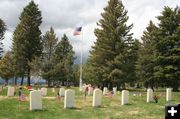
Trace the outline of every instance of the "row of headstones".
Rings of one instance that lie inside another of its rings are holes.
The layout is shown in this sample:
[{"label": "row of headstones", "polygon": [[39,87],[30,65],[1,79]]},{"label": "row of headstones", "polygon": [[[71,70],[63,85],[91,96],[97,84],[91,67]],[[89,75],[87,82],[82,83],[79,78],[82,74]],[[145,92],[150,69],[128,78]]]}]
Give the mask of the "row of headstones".
[{"label": "row of headstones", "polygon": [[[40,91],[34,91],[30,92],[30,110],[42,109],[42,96]],[[64,108],[71,108],[75,107],[75,91],[70,89],[69,89],[65,91],[64,106]],[[99,89],[95,89],[93,92],[93,99],[92,106],[95,107],[101,106],[102,100],[102,91]],[[125,90],[122,91],[122,95],[121,104],[123,105],[128,104],[129,100],[129,91]],[[147,92],[147,102],[149,102],[153,101],[153,91],[152,89],[148,89]],[[168,88],[167,91],[167,101],[171,100],[172,90],[173,89]]]},{"label": "row of headstones", "polygon": [[[153,90],[151,89],[147,89],[147,102],[152,102],[154,100],[153,95],[154,97],[153,93]],[[171,101],[172,99],[172,88],[167,88],[166,91],[166,101]],[[103,91],[103,95],[106,95],[108,92],[108,88],[106,87],[104,87]],[[124,97],[127,97],[128,100],[128,97],[129,93],[125,91],[124,93],[122,90],[122,95],[124,95]],[[117,89],[118,88],[114,87],[113,90],[114,95],[116,95]]]},{"label": "row of headstones", "polygon": [[[88,87],[88,95],[93,95],[93,87],[89,86],[91,87]],[[103,91],[103,95],[106,95],[108,92],[108,88],[106,87],[104,87]],[[113,87],[113,92],[115,96],[117,92],[117,87]],[[85,90],[85,89],[84,88],[84,90]]]},{"label": "row of headstones", "polygon": [[[8,87],[7,96],[12,97],[10,96],[14,96],[15,88],[10,86]],[[40,88],[42,89],[38,89],[41,93],[42,96],[46,96],[47,94],[47,88]],[[59,93],[59,95],[63,97],[65,93],[65,89],[64,88],[60,88]],[[52,88],[52,92],[56,93],[55,92],[55,88]]]},{"label": "row of headstones", "polygon": [[[31,91],[30,94],[30,110],[41,110],[42,108],[42,98],[41,91],[37,90],[33,90],[35,91]],[[66,90],[65,91],[64,104],[64,108],[71,108],[75,107],[75,91],[70,89]],[[99,89],[95,89],[93,93],[93,101],[92,106],[95,107],[99,106],[101,105],[102,91]]]}]

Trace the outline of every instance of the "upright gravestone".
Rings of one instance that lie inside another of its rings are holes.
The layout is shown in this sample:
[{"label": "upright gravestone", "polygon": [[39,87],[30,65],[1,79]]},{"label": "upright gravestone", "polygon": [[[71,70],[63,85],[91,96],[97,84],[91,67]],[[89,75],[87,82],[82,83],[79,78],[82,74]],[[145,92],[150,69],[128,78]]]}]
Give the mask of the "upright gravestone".
[{"label": "upright gravestone", "polygon": [[90,85],[90,87],[88,87],[88,94],[89,96],[93,94],[93,89]]},{"label": "upright gravestone", "polygon": [[129,91],[125,90],[122,91],[122,95],[121,104],[123,105],[128,104],[129,100]]},{"label": "upright gravestone", "polygon": [[171,101],[172,99],[172,88],[167,88],[166,91],[166,101]]},{"label": "upright gravestone", "polygon": [[46,96],[47,94],[47,88],[41,88],[41,92],[42,96]]},{"label": "upright gravestone", "polygon": [[52,90],[52,93],[55,93],[55,88],[50,89]]},{"label": "upright gravestone", "polygon": [[33,90],[35,91],[31,91],[30,94],[30,110],[41,110],[42,108],[42,98],[41,91]]},{"label": "upright gravestone", "polygon": [[153,90],[151,89],[147,89],[147,101],[148,103],[153,101]]},{"label": "upright gravestone", "polygon": [[71,108],[75,107],[75,91],[70,89],[69,89],[65,91],[64,105],[64,108]]},{"label": "upright gravestone", "polygon": [[93,93],[93,101],[92,106],[95,107],[101,106],[102,98],[102,91],[99,89],[95,89]]},{"label": "upright gravestone", "polygon": [[9,86],[8,89],[7,96],[14,96],[14,95],[15,90],[14,87]]},{"label": "upright gravestone", "polygon": [[103,89],[103,95],[106,95],[108,93],[108,89],[109,88],[105,87]]},{"label": "upright gravestone", "polygon": [[113,87],[113,92],[115,96],[117,93],[117,87]]},{"label": "upright gravestone", "polygon": [[65,89],[64,88],[60,88],[59,95],[62,97],[64,97],[65,93]]}]

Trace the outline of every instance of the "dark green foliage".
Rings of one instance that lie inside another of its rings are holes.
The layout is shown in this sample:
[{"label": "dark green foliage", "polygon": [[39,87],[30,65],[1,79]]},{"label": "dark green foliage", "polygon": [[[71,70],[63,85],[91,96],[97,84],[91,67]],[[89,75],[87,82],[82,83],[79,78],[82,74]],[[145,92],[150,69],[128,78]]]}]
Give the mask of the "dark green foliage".
[{"label": "dark green foliage", "polygon": [[178,7],[177,7],[174,9],[167,7],[165,7],[161,14],[162,15],[157,17],[160,22],[159,25],[158,30],[156,34],[156,41],[155,45],[156,51],[156,55],[155,62],[156,60],[155,73],[155,77],[163,82],[165,82],[166,86],[173,87],[174,90],[178,90],[178,88],[180,84],[180,8]]},{"label": "dark green foliage", "polygon": [[53,71],[52,73],[53,67],[56,64],[53,61],[53,57],[56,47],[58,39],[56,36],[55,32],[54,34],[54,30],[51,26],[50,31],[47,31],[45,35],[43,37],[43,53],[42,68],[42,77],[48,81],[48,86],[50,85],[53,75]]},{"label": "dark green foliage", "polygon": [[3,78],[6,82],[7,84],[7,82],[11,77],[12,79],[15,73],[15,69],[14,68],[15,62],[14,61],[12,52],[7,52],[4,56],[0,61],[0,74],[1,78]]},{"label": "dark green foliage", "polygon": [[20,22],[16,28],[14,32],[13,41],[13,50],[17,64],[17,69],[18,73],[24,76],[25,75],[27,75],[28,79],[28,85],[30,85],[30,76],[31,68],[29,64],[30,63],[35,59],[35,57],[41,56],[42,50],[42,45],[41,32],[39,28],[42,22],[41,12],[39,10],[37,5],[32,1],[23,9],[23,11],[19,19],[20,19]]},{"label": "dark green foliage", "polygon": [[[128,82],[133,80],[133,77],[135,80],[135,70],[129,72],[131,66],[133,70],[134,61],[132,61],[136,59],[134,55],[134,40],[132,39],[132,35],[130,32],[132,25],[127,25],[126,23],[128,19],[127,12],[124,8],[123,3],[117,0],[111,0],[108,2],[108,6],[103,10],[106,11],[100,15],[102,15],[102,19],[97,23],[99,27],[101,28],[95,29],[95,34],[97,38],[97,41],[95,42],[95,46],[92,47],[92,51],[90,52],[89,65],[89,71],[89,75],[93,78],[95,82],[99,82],[99,84],[103,84],[107,86],[109,83],[111,88],[113,84],[122,83]],[[99,80],[100,81],[95,81],[95,80]]]},{"label": "dark green foliage", "polygon": [[73,76],[73,64],[75,59],[74,54],[73,48],[69,41],[68,37],[64,34],[60,42],[57,44],[53,58],[53,62],[55,63],[53,70],[53,75],[54,73],[53,78],[54,80],[58,80],[62,82],[63,86],[65,81],[68,82],[72,80]]},{"label": "dark green foliage", "polygon": [[157,27],[155,25],[151,20],[147,28],[146,27],[146,31],[143,32],[143,34],[142,39],[141,37],[142,42],[141,46],[139,50],[139,56],[137,64],[137,74],[139,79],[140,79],[139,81],[144,83],[145,87],[149,87],[153,88],[158,82],[154,77],[154,72],[155,60],[154,62],[155,54],[155,50],[154,46],[156,42],[155,41],[155,34],[157,30]]}]

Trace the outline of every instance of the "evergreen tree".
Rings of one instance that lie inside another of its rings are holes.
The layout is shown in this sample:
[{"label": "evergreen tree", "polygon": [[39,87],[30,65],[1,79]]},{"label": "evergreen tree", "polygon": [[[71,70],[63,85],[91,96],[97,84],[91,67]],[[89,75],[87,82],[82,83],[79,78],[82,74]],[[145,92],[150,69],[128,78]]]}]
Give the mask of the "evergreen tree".
[{"label": "evergreen tree", "polygon": [[62,38],[61,37],[61,41],[57,44],[56,50],[55,48],[54,59],[53,57],[54,62],[56,65],[54,66],[53,73],[54,75],[53,76],[54,80],[58,80],[62,82],[62,85],[64,85],[64,82],[70,82],[71,78],[72,80],[73,74],[73,64],[75,59],[74,54],[73,48],[69,41],[68,37],[64,34]]},{"label": "evergreen tree", "polygon": [[158,81],[156,80],[155,80],[154,76],[154,72],[155,60],[154,62],[155,56],[155,50],[154,46],[156,42],[155,41],[155,35],[157,28],[153,23],[151,20],[147,28],[146,27],[146,31],[143,32],[143,35],[141,39],[142,40],[142,44],[139,50],[139,57],[137,63],[137,71],[138,69],[137,73],[141,83],[142,82],[143,82],[146,88],[151,87],[153,89],[156,84],[157,86]]},{"label": "evergreen tree", "polygon": [[21,73],[22,69],[24,69],[23,73],[24,73],[27,75],[28,79],[28,85],[30,85],[30,76],[31,68],[29,63],[31,63],[35,57],[41,56],[42,50],[42,45],[41,32],[39,28],[40,24],[41,26],[42,20],[41,13],[38,8],[38,4],[37,6],[34,2],[35,1],[31,1],[24,9],[19,19],[20,19],[20,22],[16,28],[14,32],[13,45],[13,52],[14,52],[17,64],[17,68]]},{"label": "evergreen tree", "polygon": [[8,83],[8,81],[11,77],[12,79],[15,73],[13,72],[15,72],[14,67],[13,56],[11,52],[7,52],[4,57],[0,60],[0,75],[5,81],[7,85]]},{"label": "evergreen tree", "polygon": [[42,63],[43,61],[42,68],[42,77],[48,81],[48,85],[49,87],[53,76],[52,72],[53,68],[53,66],[56,64],[53,61],[53,57],[56,47],[58,39],[56,36],[55,32],[54,34],[54,30],[51,26],[50,31],[47,31],[45,35],[43,37],[43,58]]},{"label": "evergreen tree", "polygon": [[111,0],[108,2],[108,6],[104,8],[105,12],[101,14],[102,18],[97,24],[100,28],[95,29],[95,34],[97,38],[97,41],[95,42],[95,46],[92,47],[92,51],[90,53],[90,57],[89,62],[91,66],[90,71],[91,75],[95,75],[93,76],[95,80],[100,80],[98,84],[102,84],[102,86],[106,85],[106,86],[110,85],[110,89],[114,83],[116,86],[117,82],[119,82],[125,83],[126,79],[130,72],[126,69],[127,65],[129,65],[129,58],[130,54],[129,52],[133,43],[132,35],[130,32],[132,25],[127,26],[129,25],[126,24],[128,20],[127,12],[124,7],[121,1],[117,0]]},{"label": "evergreen tree", "polygon": [[160,21],[158,30],[156,36],[156,42],[155,46],[156,50],[156,57],[155,62],[156,60],[155,73],[155,77],[163,82],[165,82],[166,86],[173,87],[173,90],[178,90],[178,88],[180,84],[180,9],[178,6],[174,9],[167,7],[165,7],[161,15],[157,17],[159,21]]},{"label": "evergreen tree", "polygon": [[6,30],[6,26],[3,20],[1,18],[0,20],[0,59],[1,59],[3,51],[3,45],[2,40],[4,39],[4,35]]}]

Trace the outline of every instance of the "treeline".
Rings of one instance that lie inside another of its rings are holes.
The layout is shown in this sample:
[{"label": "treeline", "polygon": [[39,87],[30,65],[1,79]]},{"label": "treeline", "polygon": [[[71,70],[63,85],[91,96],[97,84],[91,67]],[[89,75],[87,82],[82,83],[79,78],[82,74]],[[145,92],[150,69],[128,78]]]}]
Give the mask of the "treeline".
[{"label": "treeline", "polygon": [[[129,18],[127,14],[128,13],[121,1],[117,0],[110,0],[101,15],[101,19],[97,22],[98,28],[95,29],[94,33],[97,39],[90,52],[87,63],[83,65],[83,81],[101,87],[105,86],[111,88],[115,86],[122,89],[126,88],[127,84],[130,86],[139,87],[145,86],[146,88],[150,87],[154,89],[158,87],[172,87],[174,91],[179,89],[180,83],[180,8],[178,6],[174,8],[166,7],[163,10],[157,18],[159,22],[157,25],[150,21],[145,31],[140,39],[135,39],[132,37],[133,33],[131,31],[133,24],[128,25],[127,23]],[[32,75],[39,76],[47,80],[49,86],[52,82],[60,82],[64,85],[64,82],[72,82],[77,84],[79,79],[79,70],[78,65],[74,65],[73,63],[75,59],[72,46],[69,42],[68,37],[64,34],[59,43],[52,27],[42,37],[40,27],[42,20],[41,13],[36,4],[32,1],[25,7],[20,17],[20,21],[15,30],[13,36],[13,40],[12,51],[7,53],[0,61],[0,73],[1,77],[7,80],[11,77],[22,77],[22,83],[24,77],[28,77],[28,85],[30,85],[30,78]],[[0,34],[2,40],[5,29],[5,25],[0,25],[3,30]]]},{"label": "treeline", "polygon": [[[74,60],[75,60],[73,48],[69,41],[68,37],[64,34],[59,42],[53,28],[46,32],[43,36],[39,27],[41,26],[42,20],[41,12],[36,4],[32,0],[24,9],[19,18],[20,22],[17,26],[13,34],[13,39],[12,50],[5,54],[5,56],[1,59],[0,64],[0,75],[6,82],[11,78],[15,77],[15,85],[17,82],[17,78],[22,77],[21,84],[22,86],[25,76],[28,80],[27,85],[31,85],[31,76],[40,76],[48,82],[48,86],[54,83],[62,82],[62,85],[72,79],[74,79],[73,66]],[[3,30],[2,35],[3,35],[5,30]],[[5,29],[4,27],[1,28]],[[1,25],[4,26],[6,25]]]},{"label": "treeline", "polygon": [[132,86],[136,85],[136,87],[143,86],[152,88],[161,86],[172,87],[176,91],[180,85],[180,21],[180,9],[178,6],[173,9],[169,7],[165,7],[161,13],[157,18],[159,21],[158,25],[156,25],[151,21],[140,39],[133,39],[131,31],[133,25],[127,25],[128,18],[127,11],[124,7],[121,1],[117,0],[110,0],[107,7],[104,8],[104,11],[101,15],[102,17],[97,24],[100,27],[94,30],[97,40],[91,50],[88,62],[85,66],[84,73],[85,73],[84,78],[87,82],[99,85],[99,86],[103,87],[105,86],[111,88],[115,86],[119,88],[125,88],[126,84]]}]

